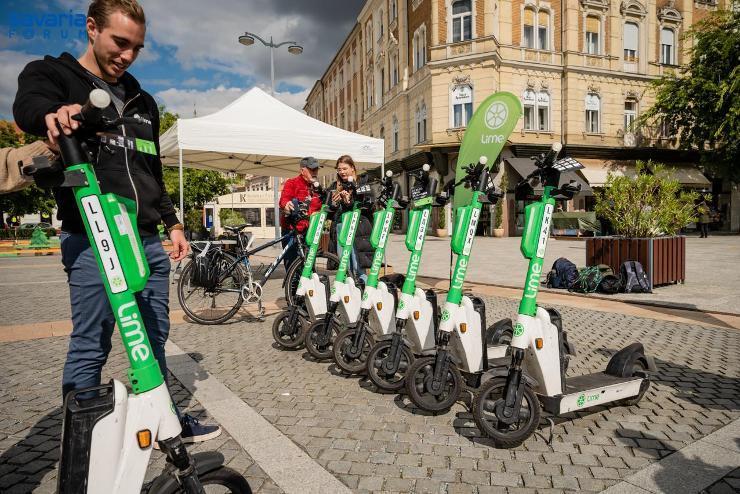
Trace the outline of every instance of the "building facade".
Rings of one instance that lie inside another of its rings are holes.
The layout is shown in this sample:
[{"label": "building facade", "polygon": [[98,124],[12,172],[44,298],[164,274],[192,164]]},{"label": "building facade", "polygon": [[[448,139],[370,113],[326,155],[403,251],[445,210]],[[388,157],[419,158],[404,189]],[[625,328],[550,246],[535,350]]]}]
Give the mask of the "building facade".
[{"label": "building facade", "polygon": [[[501,157],[511,190],[519,175],[510,162],[537,154],[556,141],[564,143],[567,154],[581,160],[596,175],[616,163],[628,166],[637,159],[651,159],[686,168],[697,162],[697,156],[677,150],[672,130],[659,126],[636,129],[633,123],[654,101],[649,86],[652,81],[686,61],[687,51],[682,35],[695,22],[730,0],[368,0],[359,14],[357,22],[320,80],[313,86],[304,108],[308,115],[342,128],[385,139],[386,168],[399,172],[405,184],[406,173],[428,162],[443,181],[454,173],[459,145],[468,120],[481,101],[496,91],[508,91],[520,97],[524,112]],[[711,189],[726,229],[737,231],[740,226],[739,195],[731,184],[707,181],[700,173],[681,173],[688,187]],[[503,229],[516,235],[522,206],[509,194],[505,202]],[[566,205],[567,210],[589,210],[594,201],[587,191]],[[484,216],[482,230],[492,227],[490,216]]]}]

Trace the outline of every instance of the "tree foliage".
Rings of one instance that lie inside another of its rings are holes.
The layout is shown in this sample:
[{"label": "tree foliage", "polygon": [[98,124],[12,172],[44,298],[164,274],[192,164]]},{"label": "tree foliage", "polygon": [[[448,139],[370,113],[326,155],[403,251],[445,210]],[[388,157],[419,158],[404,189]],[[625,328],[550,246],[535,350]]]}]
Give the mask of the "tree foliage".
[{"label": "tree foliage", "polygon": [[696,25],[686,33],[686,44],[691,45],[688,62],[675,73],[670,73],[655,82],[656,102],[639,120],[640,125],[661,122],[667,128],[676,131],[680,148],[698,150],[702,156],[702,164],[718,175],[735,180],[740,180],[740,169],[737,165],[740,153],[740,11],[721,11],[711,14]]},{"label": "tree foliage", "polygon": [[[183,191],[186,226],[189,230],[200,231],[201,211],[204,205],[219,196],[229,192],[229,187],[233,182],[220,172],[183,168]],[[173,203],[178,207],[180,203],[179,178],[179,169],[172,167],[165,167],[163,171],[165,187]],[[176,122],[180,115],[170,112],[162,105],[160,109],[160,136]]]},{"label": "tree foliage", "polygon": [[683,190],[678,180],[674,179],[668,169],[660,164],[638,161],[636,167],[637,177],[630,177],[617,175],[610,172],[603,190],[595,190],[596,202],[595,211],[597,216],[603,217],[610,221],[618,235],[629,237],[654,237],[662,235],[677,235],[683,227],[697,220],[697,209],[695,205],[699,197],[697,192]]}]

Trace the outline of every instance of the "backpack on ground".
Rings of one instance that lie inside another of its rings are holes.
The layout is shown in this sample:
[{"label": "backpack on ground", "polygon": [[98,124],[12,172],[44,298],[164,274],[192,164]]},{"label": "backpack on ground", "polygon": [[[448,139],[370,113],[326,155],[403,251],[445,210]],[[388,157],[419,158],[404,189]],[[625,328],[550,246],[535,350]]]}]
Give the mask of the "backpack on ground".
[{"label": "backpack on ground", "polygon": [[622,283],[621,278],[613,274],[604,274],[598,286],[597,291],[601,293],[608,294],[615,294],[621,291],[622,287]]},{"label": "backpack on ground", "polygon": [[650,282],[640,262],[636,261],[625,261],[621,266],[620,270],[623,286],[624,293],[652,293]]},{"label": "backpack on ground", "polygon": [[576,282],[568,290],[583,293],[591,293],[596,292],[603,278],[600,267],[598,266],[590,266],[580,270]]},{"label": "backpack on ground", "polygon": [[565,258],[558,258],[553,264],[551,272],[547,275],[547,288],[564,288],[569,289],[577,280],[579,276],[578,270],[575,264]]},{"label": "backpack on ground", "polygon": [[209,248],[210,244],[204,250],[194,257],[193,262],[194,264],[191,273],[191,283],[195,286],[203,287],[207,290],[211,290],[216,287],[219,281],[223,258],[223,252],[218,248]]}]

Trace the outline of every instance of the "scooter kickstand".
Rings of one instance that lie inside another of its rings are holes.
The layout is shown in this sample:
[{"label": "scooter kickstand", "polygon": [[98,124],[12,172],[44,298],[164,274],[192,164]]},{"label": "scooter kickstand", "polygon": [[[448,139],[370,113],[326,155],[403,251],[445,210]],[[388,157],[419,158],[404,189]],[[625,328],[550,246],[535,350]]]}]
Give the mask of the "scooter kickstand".
[{"label": "scooter kickstand", "polygon": [[549,436],[547,440],[547,445],[552,445],[553,440],[554,436],[554,425],[555,427],[554,420],[550,417],[545,417],[549,424]]}]

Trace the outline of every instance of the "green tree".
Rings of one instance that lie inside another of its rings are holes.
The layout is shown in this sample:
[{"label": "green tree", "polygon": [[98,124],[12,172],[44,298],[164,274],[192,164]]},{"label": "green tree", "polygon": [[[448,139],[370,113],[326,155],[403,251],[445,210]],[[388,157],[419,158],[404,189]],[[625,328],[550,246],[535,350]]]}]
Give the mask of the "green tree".
[{"label": "green tree", "polygon": [[[229,187],[234,181],[227,178],[224,174],[220,172],[183,168],[183,191],[186,228],[193,231],[201,231],[200,221],[204,204],[229,191]],[[172,201],[178,208],[180,203],[179,180],[179,170],[174,167],[165,167],[163,173],[165,186]],[[173,125],[174,125],[179,117],[179,114],[168,112],[162,104],[159,108],[160,116],[160,136]]]},{"label": "green tree", "polygon": [[675,129],[680,148],[698,150],[701,154],[701,162],[709,170],[720,176],[740,181],[740,168],[736,164],[740,158],[740,62],[740,11],[720,11],[710,15],[695,25],[685,36],[686,44],[691,46],[689,61],[675,73],[670,73],[655,82],[656,102],[638,121],[639,125],[646,126],[652,123],[660,123],[668,129]]},{"label": "green tree", "polygon": [[635,238],[678,234],[683,227],[696,220],[697,209],[695,205],[699,197],[697,192],[683,190],[680,184],[663,165],[647,162],[638,161],[636,165],[637,177],[628,177],[609,173],[603,190],[595,191],[596,201],[595,211],[597,216],[604,217],[612,223],[618,235]]}]

